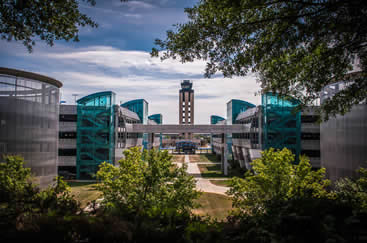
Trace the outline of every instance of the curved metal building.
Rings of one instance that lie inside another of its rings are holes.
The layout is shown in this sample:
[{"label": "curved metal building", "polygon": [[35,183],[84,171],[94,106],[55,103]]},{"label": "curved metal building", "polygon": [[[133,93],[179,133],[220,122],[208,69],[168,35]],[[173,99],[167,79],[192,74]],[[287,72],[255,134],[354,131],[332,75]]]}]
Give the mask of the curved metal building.
[{"label": "curved metal building", "polygon": [[30,167],[37,180],[36,182],[41,188],[51,184],[57,174],[58,152],[58,131],[59,109],[59,89],[63,85],[59,81],[39,74],[6,68],[0,68],[0,160],[2,160],[4,155],[18,155],[23,156],[27,167]]},{"label": "curved metal building", "polygon": [[[360,167],[367,167],[367,104],[365,100],[359,104],[354,105],[350,111],[344,115],[338,115],[329,119],[328,121],[321,123],[320,133],[321,147],[321,166],[326,168],[329,179],[334,180],[343,177],[352,177],[357,175],[356,170]],[[345,88],[348,83],[342,81],[326,86],[323,90],[321,98],[321,104],[323,102]]]}]

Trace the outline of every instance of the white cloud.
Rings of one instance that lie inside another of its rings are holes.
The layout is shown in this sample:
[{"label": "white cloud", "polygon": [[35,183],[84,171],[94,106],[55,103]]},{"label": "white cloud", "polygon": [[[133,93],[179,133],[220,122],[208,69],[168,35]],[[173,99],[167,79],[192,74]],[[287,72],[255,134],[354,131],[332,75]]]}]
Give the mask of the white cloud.
[{"label": "white cloud", "polygon": [[[80,72],[65,72],[63,73],[55,73],[52,75],[64,81],[64,87],[63,91],[64,97],[68,102],[73,102],[72,93],[79,93],[80,97],[95,92],[110,90],[114,91],[117,95],[116,103],[125,102],[132,99],[145,98],[149,103],[149,114],[162,113],[166,124],[178,124],[178,92],[180,88],[180,79],[160,79],[159,77],[145,76],[130,76],[112,77],[105,73],[94,73],[88,74]],[[242,78],[238,77],[230,79],[219,78],[208,79],[202,78],[193,80],[195,95],[195,124],[207,124],[211,115],[215,114],[226,117],[226,103],[231,99],[243,99],[256,105],[260,104],[260,97],[253,95],[259,90],[259,86],[256,82],[253,76]],[[70,89],[76,83],[78,88]]]},{"label": "white cloud", "polygon": [[124,16],[130,18],[128,17],[139,19],[143,16],[140,14],[124,14]]},{"label": "white cloud", "polygon": [[155,7],[153,5],[146,2],[140,1],[129,1],[125,3],[123,4],[125,4],[129,7],[131,11],[135,11],[137,9],[150,9]]},{"label": "white cloud", "polygon": [[79,62],[79,63],[94,64],[100,66],[111,68],[133,68],[140,69],[143,71],[152,71],[170,73],[177,73],[191,75],[201,75],[204,71],[206,63],[203,61],[198,61],[183,64],[177,60],[170,59],[162,62],[159,58],[151,58],[149,52],[139,51],[130,51],[120,50],[112,47],[104,46],[92,46],[92,47],[76,49],[77,50],[61,53],[46,53],[40,54],[48,57],[49,58],[54,58],[59,60]]},{"label": "white cloud", "polygon": [[[96,92],[110,90],[115,92],[117,96],[116,102],[125,102],[132,99],[143,98],[149,102],[149,114],[162,113],[165,124],[178,124],[178,95],[181,79],[192,79],[195,92],[195,124],[209,124],[210,115],[226,116],[226,103],[231,99],[242,99],[257,105],[261,102],[259,97],[253,94],[261,89],[254,75],[243,77],[235,77],[231,79],[219,77],[207,79],[202,76],[205,66],[204,62],[198,62],[183,64],[173,60],[167,60],[163,62],[156,58],[151,59],[148,52],[138,51],[126,51],[106,46],[93,46],[85,48],[78,48],[66,47],[57,44],[51,48],[38,46],[34,53],[8,51],[6,54],[16,57],[16,63],[9,66],[15,68],[36,72],[58,79],[63,83],[62,96],[69,104],[74,102],[73,94],[79,94],[78,98]],[[14,50],[13,45],[8,45],[0,49]]]}]

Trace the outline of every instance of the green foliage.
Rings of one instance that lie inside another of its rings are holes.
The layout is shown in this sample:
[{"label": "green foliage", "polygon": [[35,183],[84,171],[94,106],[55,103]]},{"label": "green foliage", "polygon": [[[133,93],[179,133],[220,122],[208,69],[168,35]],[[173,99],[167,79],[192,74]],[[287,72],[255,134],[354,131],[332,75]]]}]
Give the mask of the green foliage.
[{"label": "green foliage", "polygon": [[[344,114],[355,104],[364,100],[367,96],[367,84],[366,80],[367,54],[366,44],[367,38],[367,17],[366,19],[367,4],[365,0],[308,0],[304,1],[294,0],[289,1],[257,0],[201,0],[194,7],[185,9],[189,19],[185,24],[178,24],[175,31],[167,31],[167,39],[154,42],[159,49],[152,48],[152,56],[161,56],[162,60],[170,58],[179,58],[183,62],[191,62],[197,59],[207,60],[206,76],[210,76],[219,71],[226,77],[230,77],[234,75],[243,76],[251,72],[257,73],[265,92],[270,91],[283,95],[290,95],[300,100],[304,104],[309,104],[318,99],[321,89],[328,83],[346,79],[354,82],[322,106],[322,119],[327,119],[329,115]],[[351,64],[357,57],[360,61],[361,74],[348,78],[344,77],[352,68]]]},{"label": "green foliage", "polygon": [[6,156],[5,159],[5,163],[0,163],[0,204],[6,203],[10,203],[23,197],[29,196],[24,194],[30,191],[34,191],[35,189],[31,182],[31,173],[29,168],[23,168],[23,158],[16,156]]},{"label": "green foliage", "polygon": [[299,198],[291,198],[286,201],[273,200],[268,202],[266,206],[267,211],[262,214],[247,214],[245,213],[239,216],[233,216],[229,217],[230,226],[226,233],[234,242],[279,242],[290,243],[297,242],[302,243],[315,242],[355,242],[362,243],[367,232],[367,213],[354,212],[354,208],[350,205],[336,200],[325,198],[297,197]]},{"label": "green foliage", "polygon": [[[240,182],[249,189],[248,199],[232,188],[233,198],[238,202],[246,203],[246,208],[241,206],[242,214],[229,216],[226,222],[217,222],[207,217],[193,216],[185,213],[193,207],[192,200],[199,195],[194,190],[193,178],[188,176],[184,169],[172,168],[171,156],[166,152],[151,151],[141,153],[140,149],[136,148],[125,152],[125,159],[119,162],[120,167],[114,167],[108,164],[102,165],[99,174],[102,183],[100,187],[107,199],[103,203],[110,211],[97,210],[96,215],[89,215],[78,211],[65,183],[59,177],[56,186],[40,191],[31,182],[32,178],[29,169],[23,167],[23,158],[11,156],[6,158],[6,163],[0,163],[0,229],[2,242],[47,242],[51,240],[55,242],[182,242],[302,242],[364,242],[367,234],[367,213],[363,209],[365,201],[367,169],[360,169],[360,178],[337,186],[331,197],[325,197],[325,187],[329,182],[323,179],[324,170],[311,171],[307,159],[303,157],[299,165],[292,165],[294,157],[289,150],[275,151],[271,149],[264,152],[262,158],[253,163],[254,172],[243,179],[234,179],[232,183]],[[138,219],[129,216],[140,214]],[[262,207],[252,206],[257,202]],[[254,213],[256,210],[262,213]]]},{"label": "green foliage", "polygon": [[139,148],[133,148],[124,152],[125,158],[120,161],[117,167],[104,162],[97,173],[97,178],[102,181],[97,187],[103,194],[103,200],[102,204],[106,209],[116,210],[124,215],[134,215],[135,217],[146,216],[155,217],[159,215],[174,215],[177,213],[189,213],[191,209],[195,207],[194,200],[199,197],[199,192],[195,191],[195,182],[193,177],[188,175],[184,166],[181,168],[175,168],[171,161],[172,156],[166,151],[163,152],[154,150],[145,151],[142,153]]},{"label": "green foliage", "polygon": [[[79,41],[78,34],[80,26],[86,26],[97,27],[97,24],[86,15],[79,11],[79,6],[80,2],[76,0],[59,1],[55,0],[42,1],[34,0],[6,0],[0,2],[0,31],[2,39],[21,41],[28,49],[31,52],[37,38],[38,37],[49,45],[52,46],[55,40],[59,40],[63,39],[67,41],[71,40],[75,41]],[[85,0],[91,4],[95,6],[95,0]]]},{"label": "green foliage", "polygon": [[32,183],[33,179],[29,168],[24,168],[24,159],[18,156],[7,156],[4,163],[0,163],[0,216],[1,220],[0,227],[1,230],[12,230],[32,227],[33,221],[42,218],[46,216],[63,217],[75,215],[80,212],[79,204],[73,198],[67,185],[61,178],[57,178],[56,185],[51,186],[44,190],[40,190],[37,186]]},{"label": "green foliage", "polygon": [[[80,27],[89,26],[96,29],[99,25],[84,13],[80,12],[79,7],[81,1],[75,0],[67,0],[63,1],[53,0],[42,1],[36,0],[4,0],[0,2],[0,35],[2,39],[20,41],[26,46],[29,52],[32,52],[33,47],[38,38],[46,42],[48,45],[53,46],[55,40],[79,41],[79,31]],[[81,0],[93,6],[96,4],[96,0]],[[128,0],[119,0],[125,2]]]},{"label": "green foliage", "polygon": [[264,212],[267,203],[272,200],[279,201],[286,201],[291,198],[304,197],[314,197],[318,198],[327,196],[326,188],[330,185],[329,180],[324,179],[325,175],[325,169],[321,169],[316,171],[311,171],[311,166],[307,157],[301,155],[299,164],[295,166],[294,161],[295,157],[290,150],[286,149],[276,151],[272,148],[263,152],[261,158],[256,160],[252,163],[252,171],[247,171],[244,179],[240,178],[233,178],[230,183],[231,187],[228,194],[233,196],[233,206],[239,208],[240,210],[253,213]]},{"label": "green foliage", "polygon": [[357,209],[367,212],[367,168],[360,168],[358,171],[360,176],[356,179],[346,178],[341,178],[335,182],[335,187],[332,193],[332,197],[345,203],[347,203],[353,206]]}]

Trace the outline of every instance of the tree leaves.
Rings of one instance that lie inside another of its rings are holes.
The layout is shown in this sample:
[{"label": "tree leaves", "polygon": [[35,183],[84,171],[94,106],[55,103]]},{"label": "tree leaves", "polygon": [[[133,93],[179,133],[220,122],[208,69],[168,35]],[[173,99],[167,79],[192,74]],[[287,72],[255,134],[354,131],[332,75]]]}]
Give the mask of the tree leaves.
[{"label": "tree leaves", "polygon": [[[58,1],[56,0],[41,1],[33,0],[5,0],[0,2],[0,34],[2,39],[20,41],[26,46],[30,53],[38,37],[49,45],[52,46],[55,40],[60,40],[62,39],[67,41],[71,40],[75,41],[79,41],[78,31],[80,27],[88,26],[95,28],[99,25],[89,17],[79,11],[79,1],[75,0]],[[95,5],[95,0],[87,0],[91,5]]]},{"label": "tree leaves", "polygon": [[367,20],[365,16],[367,12],[367,3],[362,0],[331,0],[322,1],[316,0],[301,1],[241,0],[206,0],[200,2],[192,8],[185,9],[189,19],[188,23],[176,25],[176,31],[167,31],[167,39],[154,41],[159,49],[153,49],[152,56],[158,56],[159,51],[163,51],[162,60],[169,58],[180,58],[182,62],[190,62],[196,59],[202,59],[207,61],[205,76],[209,77],[220,71],[226,78],[234,75],[243,76],[251,72],[256,72],[265,92],[271,91],[280,95],[291,95],[300,100],[304,106],[311,104],[320,98],[320,92],[325,85],[345,79],[345,75],[350,71],[352,62],[359,59],[361,72],[360,79],[354,82],[354,87],[348,87],[341,97],[331,98],[328,104],[321,107],[322,119],[327,120],[329,115],[342,114],[350,110],[353,104],[363,101],[367,96],[367,76],[366,72],[367,54]]},{"label": "tree leaves", "polygon": [[123,214],[130,214],[140,216],[145,215],[156,214],[160,215],[171,211],[179,213],[187,213],[196,206],[193,201],[200,195],[195,189],[195,182],[193,177],[188,175],[184,166],[181,169],[174,166],[171,161],[171,155],[166,151],[162,152],[160,151],[152,150],[141,152],[141,149],[136,147],[129,150],[124,151],[125,159],[119,161],[119,166],[117,167],[107,163],[102,163],[96,177],[102,181],[97,187],[103,194],[104,199],[102,204],[108,209],[116,209]]},{"label": "tree leaves", "polygon": [[233,178],[230,185],[229,195],[233,196],[233,205],[241,210],[253,213],[263,212],[266,206],[267,202],[273,201],[286,201],[292,198],[313,197],[326,197],[328,194],[326,190],[331,181],[325,179],[325,169],[321,169],[316,171],[312,171],[309,159],[305,156],[300,156],[300,161],[298,165],[293,164],[295,157],[290,150],[286,149],[276,151],[272,148],[263,152],[261,159],[255,160],[252,164],[252,172],[246,172],[244,179],[240,178]]}]

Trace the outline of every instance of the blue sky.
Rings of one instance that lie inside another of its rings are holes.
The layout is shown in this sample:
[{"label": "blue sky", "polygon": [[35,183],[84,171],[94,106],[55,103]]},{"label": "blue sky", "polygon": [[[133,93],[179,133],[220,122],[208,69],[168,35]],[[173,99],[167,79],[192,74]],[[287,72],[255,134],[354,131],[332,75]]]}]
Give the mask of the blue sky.
[{"label": "blue sky", "polygon": [[162,62],[157,58],[150,58],[149,52],[154,45],[154,39],[158,38],[163,39],[167,30],[174,29],[173,24],[188,21],[183,8],[193,6],[197,0],[139,0],[122,3],[118,0],[97,0],[97,4],[93,7],[83,2],[80,5],[80,10],[88,15],[100,25],[97,29],[87,27],[80,29],[80,42],[73,42],[57,41],[53,47],[48,46],[38,40],[32,53],[28,53],[25,47],[20,43],[0,40],[0,66],[14,68],[43,74],[57,79],[63,82],[62,99],[73,105],[74,99],[71,94],[78,94],[79,98],[91,93],[108,90],[114,91],[117,95],[117,100],[123,102],[133,99],[144,98],[149,102],[149,114],[162,113],[165,124],[173,124],[178,123],[178,92],[181,80],[188,79],[193,80],[195,93],[195,124],[208,124],[210,115],[214,114],[226,117],[226,103],[231,99],[242,99],[256,104],[260,104],[260,97],[254,95],[259,89],[255,76],[224,78],[219,74],[209,80],[203,77],[205,61],[183,64],[174,60],[167,60]]}]

